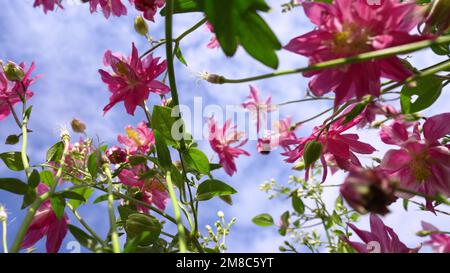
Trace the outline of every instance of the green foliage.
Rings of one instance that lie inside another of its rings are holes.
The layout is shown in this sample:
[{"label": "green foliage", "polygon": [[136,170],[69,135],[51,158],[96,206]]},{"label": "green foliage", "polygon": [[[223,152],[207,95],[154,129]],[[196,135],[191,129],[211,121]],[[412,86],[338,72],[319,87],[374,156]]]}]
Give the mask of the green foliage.
[{"label": "green foliage", "polygon": [[[438,99],[441,94],[442,88],[442,80],[434,76],[426,76],[428,77],[423,77],[412,83],[404,86],[401,92],[400,103],[401,101],[402,112],[406,114],[415,113],[423,110],[429,107]],[[418,98],[413,101],[414,96]]]},{"label": "green foliage", "polygon": [[262,214],[255,216],[252,220],[253,223],[259,226],[266,227],[274,225],[274,221],[271,215],[265,213],[263,214]]},{"label": "green foliage", "polygon": [[17,171],[23,171],[24,169],[23,163],[22,162],[21,153],[19,152],[6,152],[0,154],[0,157],[5,164],[10,170]]},{"label": "green foliage", "polygon": [[231,195],[237,193],[237,191],[233,188],[227,184],[221,181],[213,179],[210,179],[203,182],[198,186],[197,193],[197,200],[202,201],[208,200],[214,197],[221,196],[226,196]]},{"label": "green foliage", "polygon": [[22,181],[18,179],[14,178],[0,178],[0,189],[8,191],[15,194],[22,195],[26,194],[28,190],[28,185]]}]

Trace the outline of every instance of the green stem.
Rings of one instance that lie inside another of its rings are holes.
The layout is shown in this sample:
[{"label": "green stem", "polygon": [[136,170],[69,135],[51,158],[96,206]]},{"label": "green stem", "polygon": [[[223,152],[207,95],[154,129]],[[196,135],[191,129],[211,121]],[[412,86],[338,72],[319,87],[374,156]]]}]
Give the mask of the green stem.
[{"label": "green stem", "polygon": [[8,253],[7,238],[7,226],[6,219],[2,221],[2,238],[4,253]]},{"label": "green stem", "polygon": [[[205,23],[206,23],[207,19],[205,18],[204,18],[201,20],[193,26],[184,32],[174,40],[177,44],[178,43],[188,35],[197,29]],[[166,42],[165,40],[159,42],[154,46],[141,55],[140,58],[142,58],[151,53],[158,48],[167,43]]]},{"label": "green stem", "polygon": [[[53,195],[61,177],[65,163],[65,160],[68,153],[70,141],[70,137],[67,133],[62,133],[61,138],[64,145],[63,153],[59,162],[59,167],[53,183],[49,191],[36,198],[34,202],[31,205],[21,225],[11,248],[11,252],[15,253],[19,252],[21,245],[31,223],[35,215],[41,204]],[[27,140],[24,136],[23,141]],[[23,124],[26,124],[25,119]],[[26,144],[25,149],[26,151]]]},{"label": "green stem", "polygon": [[107,178],[108,184],[108,207],[110,226],[111,240],[114,254],[115,253],[121,253],[120,249],[119,238],[117,231],[116,222],[116,218],[113,205],[114,201],[113,191],[112,176],[109,164],[108,163],[104,163],[102,167],[105,174]]},{"label": "green stem", "polygon": [[104,246],[105,246],[105,244],[101,237],[87,224],[81,216],[76,210],[70,203],[68,203],[66,204],[73,213],[76,218],[85,229],[101,244]]},{"label": "green stem", "polygon": [[313,97],[309,98],[301,99],[289,101],[277,104],[275,105],[278,106],[283,106],[296,103],[308,102],[309,101],[326,100],[334,100],[334,98],[328,97]]},{"label": "green stem", "polygon": [[28,137],[27,133],[28,133],[27,127],[28,119],[27,117],[23,117],[22,128],[22,139],[21,156],[22,162],[27,178],[29,177],[30,173],[30,168],[27,155],[27,145]]},{"label": "green stem", "polygon": [[169,194],[171,199],[176,221],[177,221],[178,232],[179,244],[179,249],[181,253],[186,253],[187,248],[186,245],[186,240],[185,229],[182,222],[181,217],[180,211],[177,198],[176,197],[171,178],[171,174],[169,170],[166,175],[166,179],[168,186]]},{"label": "green stem", "polygon": [[228,79],[222,76],[214,77],[216,79],[212,83],[220,84],[231,83],[242,83],[286,75],[321,70],[349,64],[362,62],[370,60],[378,59],[401,54],[404,54],[420,50],[435,45],[445,44],[450,42],[450,36],[446,35],[433,40],[428,40],[407,44],[389,48],[365,53],[350,57],[340,58],[315,64],[310,66],[296,69],[280,71],[242,79]]}]

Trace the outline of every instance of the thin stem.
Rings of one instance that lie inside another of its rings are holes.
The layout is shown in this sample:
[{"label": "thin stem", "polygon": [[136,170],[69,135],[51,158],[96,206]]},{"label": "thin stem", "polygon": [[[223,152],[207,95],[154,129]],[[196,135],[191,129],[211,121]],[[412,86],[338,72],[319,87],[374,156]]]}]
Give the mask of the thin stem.
[{"label": "thin stem", "polygon": [[108,207],[110,226],[111,240],[114,254],[115,253],[120,253],[120,247],[116,224],[116,218],[113,205],[114,201],[113,191],[112,176],[109,164],[104,162],[103,166],[103,170],[106,176],[108,183]]},{"label": "thin stem", "polygon": [[104,246],[105,246],[105,244],[101,237],[87,224],[81,216],[76,210],[70,203],[68,203],[66,204],[73,213],[76,218],[80,223],[98,242]]},{"label": "thin stem", "polygon": [[26,233],[35,215],[41,204],[49,198],[52,197],[62,175],[64,164],[65,166],[65,160],[68,153],[70,141],[70,137],[67,133],[62,133],[61,138],[64,145],[63,153],[59,162],[59,167],[53,183],[49,191],[39,196],[35,200],[31,205],[21,225],[11,248],[11,252],[15,253],[19,252],[22,243]]},{"label": "thin stem", "polygon": [[8,253],[7,238],[7,226],[6,219],[4,220],[2,220],[2,238],[4,253]]},{"label": "thin stem", "polygon": [[396,188],[396,191],[399,192],[409,194],[416,196],[419,196],[425,198],[426,200],[439,201],[443,203],[441,204],[445,204],[450,206],[450,201],[446,201],[439,199],[439,200],[434,196],[432,196],[418,192],[403,188]]},{"label": "thin stem", "polygon": [[13,106],[9,101],[10,100],[6,100],[7,103],[13,116],[16,123],[19,127],[20,128],[22,128],[22,125]]},{"label": "thin stem", "polygon": [[296,103],[308,102],[309,101],[326,100],[334,100],[334,98],[328,97],[313,97],[309,98],[301,99],[289,101],[277,104],[275,105],[278,106],[283,106]]},{"label": "thin stem", "polygon": [[[186,241],[185,230],[182,222],[181,217],[180,211],[177,198],[176,197],[171,178],[171,174],[169,170],[166,175],[166,179],[168,186],[169,194],[171,199],[176,221],[177,221],[178,233],[179,245],[179,249],[181,253],[186,253],[187,248],[186,245]],[[171,2],[170,0],[167,2]]]},{"label": "thin stem", "polygon": [[[193,26],[184,32],[173,41],[177,43],[178,43],[188,35],[197,29],[204,24],[207,20],[208,19],[204,18],[201,20]],[[163,40],[159,42],[154,46],[141,55],[140,58],[142,58],[151,53],[158,48],[165,44],[166,44],[166,40]]]},{"label": "thin stem", "polygon": [[313,120],[320,117],[321,116],[333,110],[334,108],[335,107],[330,107],[332,108],[329,108],[322,112],[312,117],[302,121],[296,123],[296,126],[298,126]]},{"label": "thin stem", "polygon": [[320,70],[350,64],[362,62],[370,60],[378,59],[401,54],[404,54],[420,50],[435,45],[445,44],[450,42],[450,36],[446,35],[433,40],[428,40],[407,44],[389,48],[360,54],[355,56],[336,59],[319,63],[309,66],[301,68],[281,71],[261,75],[242,79],[228,79],[222,76],[218,77],[217,81],[211,82],[216,84],[235,83],[242,83],[260,80],[274,77]]},{"label": "thin stem", "polygon": [[28,159],[27,154],[27,145],[28,137],[27,133],[28,133],[27,127],[28,119],[27,117],[23,117],[22,128],[22,137],[21,156],[22,162],[27,178],[30,176],[30,168]]}]

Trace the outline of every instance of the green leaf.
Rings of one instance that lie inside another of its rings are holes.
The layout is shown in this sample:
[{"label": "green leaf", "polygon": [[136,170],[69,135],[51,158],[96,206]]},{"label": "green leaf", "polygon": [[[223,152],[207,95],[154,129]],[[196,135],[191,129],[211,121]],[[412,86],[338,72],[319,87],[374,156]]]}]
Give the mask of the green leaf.
[{"label": "green leaf", "polygon": [[62,191],[59,195],[67,199],[77,200],[79,201],[86,202],[86,199],[81,195],[73,191]]},{"label": "green leaf", "polygon": [[159,132],[164,138],[166,142],[170,145],[175,144],[176,142],[173,137],[172,134],[172,128],[177,119],[175,119],[177,118],[172,116],[172,109],[170,108],[156,105],[153,109],[152,124],[154,131],[159,131]]},{"label": "green leaf", "polygon": [[[416,113],[425,109],[432,105],[439,97],[441,95],[442,87],[442,80],[432,75],[430,76],[420,78],[416,81],[410,84],[406,84],[401,91],[401,95],[400,99],[402,110],[404,114]],[[412,103],[413,96],[417,96],[417,99]],[[412,87],[411,84],[415,84]]]},{"label": "green leaf", "polygon": [[8,191],[15,194],[22,195],[26,194],[28,190],[28,185],[20,180],[15,178],[0,178],[0,189]]},{"label": "green leaf", "polygon": [[274,221],[271,215],[264,213],[266,214],[261,214],[254,217],[252,220],[253,223],[259,226],[266,227],[274,225]]},{"label": "green leaf", "polygon": [[177,169],[175,165],[172,165],[171,168],[171,177],[173,182],[179,189],[184,190],[184,180],[182,175],[178,169]]},{"label": "green leaf", "polygon": [[448,42],[447,44],[433,45],[430,47],[435,54],[443,56],[450,55],[450,45]]},{"label": "green leaf", "polygon": [[139,155],[135,155],[130,157],[129,156],[128,163],[133,166],[144,164],[147,162],[147,158],[145,156]]},{"label": "green leaf", "polygon": [[207,1],[198,1],[199,5],[203,2],[203,9],[207,16],[208,20],[212,25],[218,40],[223,50],[227,56],[232,56],[236,53],[239,43],[253,57],[271,68],[277,68],[278,64],[278,59],[274,51],[281,49],[281,45],[276,36],[267,24],[256,11],[269,11],[270,7],[266,4],[264,0],[209,0]]},{"label": "green leaf", "polygon": [[403,199],[403,207],[405,211],[408,211],[409,200],[407,199]]},{"label": "green leaf", "polygon": [[183,157],[184,161],[190,169],[194,170],[202,174],[208,174],[210,171],[210,166],[208,158],[202,151],[196,148],[192,147],[186,152],[188,153],[183,153]]},{"label": "green leaf", "polygon": [[[193,12],[197,11],[201,11],[202,9],[198,4],[199,0],[175,0],[174,3],[174,14],[179,13]],[[166,8],[163,8],[160,13],[161,15],[165,16],[166,12]]]},{"label": "green leaf", "polygon": [[91,175],[92,179],[95,180],[97,176],[98,172],[98,167],[99,169],[98,162],[98,155],[96,151],[89,155],[87,163],[88,170]]},{"label": "green leaf", "polygon": [[188,66],[188,65],[182,53],[179,45],[177,45],[175,49],[175,55],[178,60],[183,64],[186,66]]},{"label": "green leaf", "polygon": [[[104,194],[99,196],[93,201],[93,204],[95,204],[109,200],[108,199],[108,194]],[[114,195],[114,200],[118,200],[121,198],[119,198],[115,196]]]},{"label": "green leaf", "polygon": [[37,197],[37,194],[35,189],[33,188],[29,188],[27,192],[24,196],[22,202],[21,209],[25,209],[26,208],[34,202]]},{"label": "green leaf", "polygon": [[50,187],[53,185],[54,181],[53,173],[52,172],[48,170],[43,170],[45,171],[41,171],[40,176],[40,180],[45,184]]},{"label": "green leaf", "polygon": [[298,214],[303,215],[305,211],[305,206],[303,202],[299,196],[295,193],[292,196],[292,205],[294,209]]},{"label": "green leaf", "polygon": [[61,159],[63,152],[64,146],[63,142],[58,142],[51,147],[50,147],[46,154],[46,161],[49,162],[55,162]]},{"label": "green leaf", "polygon": [[169,149],[162,135],[159,131],[155,130],[154,133],[156,150],[159,163],[161,167],[165,169],[169,169],[172,165],[172,161]]},{"label": "green leaf", "polygon": [[231,195],[237,193],[237,191],[233,188],[227,184],[221,181],[217,180],[206,180],[198,186],[197,193],[197,200],[202,201],[208,200],[214,197],[218,196],[222,196]]},{"label": "green leaf", "polygon": [[336,211],[333,211],[332,217],[331,217],[334,223],[340,226],[344,226],[343,225],[341,218],[337,213]]},{"label": "green leaf", "polygon": [[93,251],[100,247],[100,246],[96,239],[92,237],[82,230],[74,225],[68,224],[68,228],[70,232],[77,241],[83,246]]},{"label": "green leaf", "polygon": [[5,144],[9,145],[13,145],[17,144],[20,140],[20,137],[17,135],[9,135],[6,140],[5,143]]},{"label": "green leaf", "polygon": [[83,198],[83,200],[72,199],[70,198],[69,202],[72,206],[75,210],[76,209],[82,204],[87,202],[87,201],[94,191],[94,189],[90,187],[83,187],[79,188],[76,188],[71,191],[77,194]]},{"label": "green leaf", "polygon": [[8,168],[11,170],[16,171],[23,171],[24,169],[23,163],[22,162],[21,153],[19,152],[6,152],[0,154],[0,157]]},{"label": "green leaf", "polygon": [[62,219],[62,218],[64,214],[65,205],[66,205],[64,198],[58,195],[55,196],[50,199],[50,200],[52,208],[55,214],[58,219]]},{"label": "green leaf", "polygon": [[34,168],[30,175],[27,182],[28,186],[33,189],[37,187],[39,185],[41,178],[40,180],[40,176],[39,171],[38,171],[35,169]]}]

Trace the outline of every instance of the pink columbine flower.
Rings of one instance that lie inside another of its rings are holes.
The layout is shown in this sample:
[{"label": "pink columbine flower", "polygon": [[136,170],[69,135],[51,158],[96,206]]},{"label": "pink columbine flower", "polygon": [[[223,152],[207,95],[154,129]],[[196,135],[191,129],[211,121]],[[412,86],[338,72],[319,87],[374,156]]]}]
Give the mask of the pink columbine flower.
[{"label": "pink columbine flower", "polygon": [[108,19],[112,12],[113,16],[115,16],[119,17],[127,14],[127,9],[125,5],[120,1],[122,0],[90,0],[90,12],[93,13],[97,11],[97,8],[99,4],[103,13],[104,17]]},{"label": "pink columbine flower", "polygon": [[[169,196],[165,185],[159,180],[155,178],[143,179],[142,177],[148,169],[145,165],[139,165],[131,167],[131,169],[126,169],[122,170],[118,176],[121,182],[125,185],[130,187],[139,188],[139,200],[151,205],[154,205],[162,210],[166,208]],[[138,205],[137,207],[138,211],[144,213],[148,213],[148,208]]]},{"label": "pink columbine flower", "polygon": [[[414,1],[401,3],[397,0],[383,0],[380,5],[369,5],[366,0],[336,0],[331,4],[316,2],[304,2],[303,5],[305,13],[317,28],[310,32],[291,40],[285,48],[290,51],[308,57],[310,64],[314,64],[338,58],[347,57],[370,51],[383,49],[425,39],[427,37],[409,34],[424,18],[423,9],[416,5]],[[380,93],[380,78],[383,77],[400,82],[412,74],[402,63],[398,57],[392,57],[364,62],[339,67],[304,73],[304,76],[313,77],[308,86],[317,97],[332,91],[336,94],[335,106],[342,104],[355,96],[360,99],[368,94],[378,97]]]},{"label": "pink columbine flower", "polygon": [[[268,113],[272,111],[271,104],[271,96],[267,97],[265,101],[261,101],[259,97],[259,92],[257,88],[251,85],[250,86],[250,92],[248,96],[246,101],[241,106],[251,113],[256,121],[257,133],[261,129],[262,123],[266,122]],[[266,123],[263,129],[267,127]]]},{"label": "pink columbine flower", "polygon": [[132,54],[127,59],[119,54],[114,54],[109,51],[105,52],[104,59],[104,64],[111,67],[113,71],[112,74],[100,69],[99,72],[103,82],[107,84],[109,89],[112,94],[110,98],[110,103],[103,109],[105,113],[111,109],[115,105],[119,102],[123,101],[128,114],[133,115],[137,106],[142,105],[143,102],[148,99],[150,93],[154,93],[160,95],[164,95],[170,91],[169,87],[155,79],[166,70],[166,61],[159,63],[160,58],[155,58],[150,54],[140,60],[137,50],[133,42],[132,49]]},{"label": "pink columbine flower", "polygon": [[414,253],[418,252],[419,248],[412,249],[408,248],[405,244],[401,242],[398,236],[393,229],[385,225],[381,219],[375,214],[370,214],[370,224],[371,232],[358,229],[357,227],[350,223],[348,225],[361,239],[364,243],[350,241],[347,237],[343,236],[342,239],[346,242],[355,250],[360,253]]},{"label": "pink columbine flower", "polygon": [[279,146],[285,150],[285,151],[289,151],[289,143],[297,139],[295,132],[300,126],[292,125],[291,117],[287,117],[283,119],[278,121],[274,125],[275,129],[272,131],[268,131],[262,138],[258,139],[257,150],[261,153],[268,153],[275,149],[275,148]]},{"label": "pink columbine flower", "polygon": [[54,7],[57,6],[63,9],[63,7],[60,2],[62,1],[58,0],[35,0],[33,7],[37,7],[42,5],[44,13],[47,13],[48,11],[52,11],[56,8]]},{"label": "pink columbine flower", "polygon": [[140,122],[136,128],[135,128],[130,125],[125,128],[127,136],[121,135],[118,136],[118,142],[122,144],[126,147],[127,152],[132,155],[139,154],[147,154],[154,145],[155,141],[153,132],[150,130],[145,122]]},{"label": "pink columbine flower", "polygon": [[431,233],[430,236],[430,240],[425,242],[423,243],[432,247],[435,252],[440,253],[450,253],[450,235],[442,233],[434,226],[426,222],[422,221],[422,226],[423,230]]},{"label": "pink columbine flower", "polygon": [[[207,48],[212,49],[220,47],[220,44],[216,36],[214,34],[207,45]],[[206,25],[207,29],[212,33],[216,33],[214,31],[214,29],[211,23],[207,22]]]},{"label": "pink columbine flower", "polygon": [[154,22],[154,17],[158,9],[158,8],[162,8],[165,4],[165,0],[132,0],[130,1],[134,3],[136,9],[139,11],[143,12],[144,18],[153,22]]},{"label": "pink columbine flower", "polygon": [[340,188],[340,192],[342,196],[352,208],[361,213],[366,213],[370,212],[384,215],[389,213],[388,206],[397,200],[394,186],[388,176],[383,172],[378,169],[371,169],[356,168],[350,170],[349,174]]},{"label": "pink columbine flower", "polygon": [[[0,121],[6,118],[10,114],[12,109],[17,103],[21,102],[21,96],[28,100],[33,96],[33,92],[27,88],[38,78],[30,78],[30,74],[34,69],[35,66],[33,62],[30,67],[26,72],[21,82],[12,82],[8,81],[2,69],[0,69]],[[20,67],[25,70],[25,65],[21,63]],[[26,92],[24,89],[25,86]]]},{"label": "pink columbine flower", "polygon": [[[55,253],[59,250],[63,240],[67,233],[67,228],[68,218],[65,213],[60,220],[57,218],[48,199],[38,209],[28,229],[21,247],[24,248],[29,248],[36,244],[42,237],[47,236],[46,249],[48,253]],[[38,194],[41,195],[49,190],[48,186],[42,183],[38,184]]]},{"label": "pink columbine flower", "polygon": [[[220,164],[222,165],[226,173],[231,177],[237,170],[235,163],[235,159],[241,155],[249,156],[250,154],[246,151],[240,148],[246,143],[248,139],[240,140],[244,137],[243,132],[238,132],[236,126],[232,126],[232,122],[231,119],[225,122],[222,128],[218,126],[214,118],[215,117],[211,117],[208,124],[209,128],[209,141],[212,148],[218,155]],[[233,147],[230,145],[237,143],[237,145]]]},{"label": "pink columbine flower", "polygon": [[[385,155],[380,166],[387,173],[394,178],[398,179],[400,183],[400,187],[431,196],[441,193],[450,197],[450,146],[441,144],[439,140],[450,133],[450,113],[444,113],[427,119],[423,126],[423,140],[419,132],[418,124],[415,124],[412,134],[409,134],[407,130],[411,125],[407,123],[396,121],[390,127],[384,126],[381,131],[381,137],[384,143],[400,146],[398,150],[393,149],[388,151]],[[433,212],[432,200],[427,200],[427,208]],[[409,198],[411,195],[399,193],[404,198]]]},{"label": "pink columbine flower", "polygon": [[126,162],[128,154],[126,150],[120,147],[116,146],[112,146],[112,147],[108,149],[105,153],[109,160],[112,164],[120,164]]},{"label": "pink columbine flower", "polygon": [[[327,130],[323,125],[315,127],[311,136],[305,138],[301,138],[291,141],[286,141],[286,144],[291,145],[295,145],[295,148],[283,153],[287,157],[286,161],[290,163],[294,162],[303,156],[306,144],[310,141],[316,141],[321,142],[323,147],[320,159],[324,169],[322,183],[326,179],[328,171],[326,157],[332,154],[335,164],[344,170],[349,170],[354,167],[361,167],[361,163],[354,153],[365,154],[372,154],[376,149],[369,144],[359,141],[359,136],[356,134],[345,134],[343,133],[361,122],[363,116],[359,116],[344,125],[345,117],[339,119],[331,124]],[[305,179],[308,179],[310,168],[306,168]]]}]

